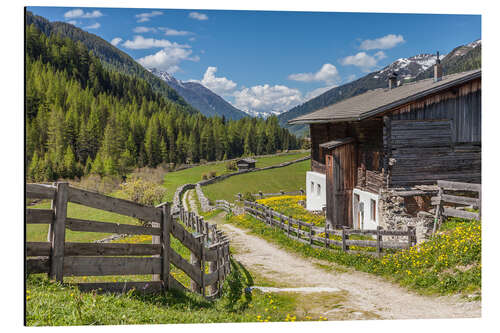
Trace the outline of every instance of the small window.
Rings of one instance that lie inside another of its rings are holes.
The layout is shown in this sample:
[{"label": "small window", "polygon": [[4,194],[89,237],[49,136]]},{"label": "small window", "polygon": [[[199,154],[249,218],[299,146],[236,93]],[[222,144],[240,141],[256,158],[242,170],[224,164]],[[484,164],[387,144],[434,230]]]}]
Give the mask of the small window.
[{"label": "small window", "polygon": [[371,216],[371,220],[374,221],[376,221],[376,201],[372,199],[370,199]]},{"label": "small window", "polygon": [[321,185],[319,184],[317,184],[317,195],[319,196],[321,193]]},{"label": "small window", "polygon": [[315,182],[311,181],[311,194],[314,193],[314,183]]}]

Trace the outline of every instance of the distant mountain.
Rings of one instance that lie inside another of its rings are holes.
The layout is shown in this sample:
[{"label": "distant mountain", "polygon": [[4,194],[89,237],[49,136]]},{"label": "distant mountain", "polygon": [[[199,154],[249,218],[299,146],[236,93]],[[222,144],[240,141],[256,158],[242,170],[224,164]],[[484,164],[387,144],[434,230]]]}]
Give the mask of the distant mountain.
[{"label": "distant mountain", "polygon": [[180,95],[190,104],[206,116],[224,116],[228,119],[240,119],[249,115],[233,106],[221,97],[210,90],[201,84],[196,82],[182,82],[167,72],[153,68],[149,69],[149,71],[164,81]]},{"label": "distant mountain", "polygon": [[87,32],[70,24],[63,22],[51,22],[40,16],[35,15],[29,11],[26,11],[26,24],[29,25],[33,24],[42,32],[48,36],[52,34],[60,35],[62,37],[67,37],[76,42],[81,42],[96,56],[102,61],[103,65],[123,73],[141,78],[151,85],[152,89],[176,104],[182,109],[193,114],[197,110],[187,103],[176,91],[163,81],[148,71],[134,60],[134,59],[105,40],[98,36]]},{"label": "distant mountain", "polygon": [[[401,81],[412,81],[432,77],[433,75],[433,66],[436,61],[436,55],[428,54],[422,54],[411,57],[398,59],[381,70],[370,73],[356,80],[335,88],[331,89],[316,97],[279,115],[278,119],[281,126],[288,127],[292,133],[299,134],[308,134],[308,125],[288,125],[287,122],[292,119],[299,116],[310,113],[340,101],[363,93],[369,90],[386,87],[388,83],[388,76],[395,71]],[[481,40],[476,41],[456,48],[448,54],[440,57],[443,68],[443,74],[446,75],[468,70],[476,69],[481,67]]]}]

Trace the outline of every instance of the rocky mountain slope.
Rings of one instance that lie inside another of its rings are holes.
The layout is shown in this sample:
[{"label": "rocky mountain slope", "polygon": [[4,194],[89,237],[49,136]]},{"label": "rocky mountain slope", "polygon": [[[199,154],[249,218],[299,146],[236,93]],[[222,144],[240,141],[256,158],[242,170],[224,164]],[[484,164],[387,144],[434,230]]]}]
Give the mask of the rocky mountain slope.
[{"label": "rocky mountain slope", "polygon": [[223,116],[229,119],[240,119],[249,115],[233,106],[221,97],[210,90],[201,84],[196,82],[182,82],[167,72],[153,68],[149,69],[149,71],[164,81],[186,100],[187,102],[206,116]]}]

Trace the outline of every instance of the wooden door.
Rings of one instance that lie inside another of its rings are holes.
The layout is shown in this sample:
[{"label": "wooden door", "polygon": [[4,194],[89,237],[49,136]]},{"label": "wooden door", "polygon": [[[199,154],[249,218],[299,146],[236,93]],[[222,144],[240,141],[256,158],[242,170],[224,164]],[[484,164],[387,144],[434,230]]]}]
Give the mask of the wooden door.
[{"label": "wooden door", "polygon": [[329,151],[325,157],[326,173],[326,181],[327,191],[326,195],[327,209],[327,222],[331,227],[336,228],[343,226],[353,227],[352,192],[356,183],[357,169],[357,159],[356,146],[354,142],[350,142],[341,145]]}]

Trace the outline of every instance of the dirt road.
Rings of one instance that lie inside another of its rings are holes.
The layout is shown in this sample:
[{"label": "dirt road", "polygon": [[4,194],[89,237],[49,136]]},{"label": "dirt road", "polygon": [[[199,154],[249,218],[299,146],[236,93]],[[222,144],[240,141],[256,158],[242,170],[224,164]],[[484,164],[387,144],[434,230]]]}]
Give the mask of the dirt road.
[{"label": "dirt road", "polygon": [[[251,272],[255,272],[274,287],[289,288],[282,291],[290,293],[290,288],[298,287],[303,288],[301,302],[300,302],[303,313],[321,315],[332,320],[339,319],[402,319],[435,318],[454,318],[481,317],[481,302],[465,302],[457,296],[449,297],[430,297],[418,295],[376,276],[345,268],[329,262],[307,259],[291,254],[280,248],[233,225],[225,223],[222,214],[209,221],[213,223],[219,223],[221,229],[227,233],[235,250],[234,258],[244,264]],[[321,292],[321,288],[329,288],[330,292]]]}]

